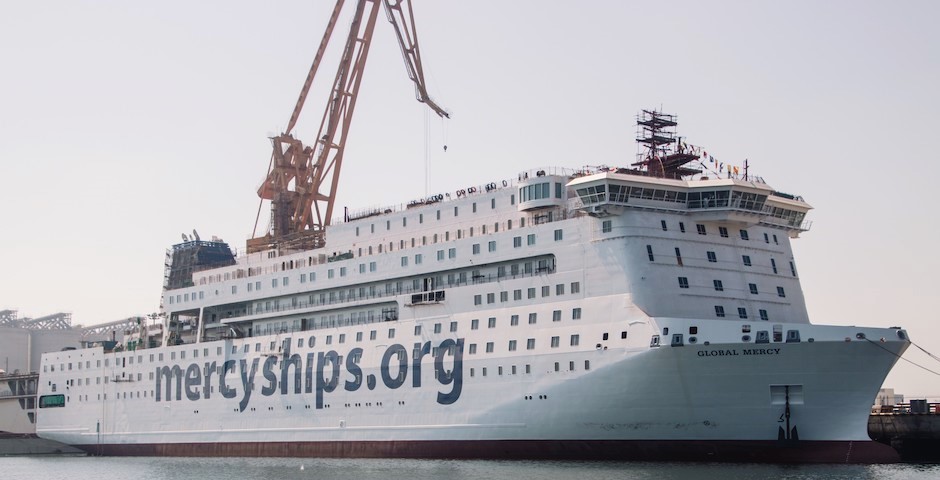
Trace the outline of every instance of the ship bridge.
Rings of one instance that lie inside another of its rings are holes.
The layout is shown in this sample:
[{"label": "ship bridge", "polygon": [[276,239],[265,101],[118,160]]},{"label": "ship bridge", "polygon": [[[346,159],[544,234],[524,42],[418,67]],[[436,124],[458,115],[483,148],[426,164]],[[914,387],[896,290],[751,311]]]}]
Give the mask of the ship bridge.
[{"label": "ship bridge", "polygon": [[578,209],[594,216],[617,215],[628,209],[640,209],[668,211],[691,215],[693,219],[702,221],[729,222],[745,225],[761,224],[785,230],[793,237],[809,229],[812,223],[805,221],[805,215],[813,208],[800,197],[775,191],[765,183],[735,178],[717,179],[678,180],[645,176],[622,170],[615,170],[574,178],[567,186],[575,192],[580,202]]}]

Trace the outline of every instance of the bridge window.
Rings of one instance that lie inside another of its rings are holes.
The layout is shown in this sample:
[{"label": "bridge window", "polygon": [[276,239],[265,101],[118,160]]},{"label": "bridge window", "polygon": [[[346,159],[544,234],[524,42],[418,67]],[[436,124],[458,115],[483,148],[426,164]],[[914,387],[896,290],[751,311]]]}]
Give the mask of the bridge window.
[{"label": "bridge window", "polygon": [[[583,204],[588,205],[590,204],[603,202],[607,200],[606,191],[606,185],[603,184],[599,185],[582,188],[577,189],[578,196],[581,198]],[[525,190],[534,186],[529,186],[520,189],[521,198],[523,202],[532,199],[527,197]]]}]

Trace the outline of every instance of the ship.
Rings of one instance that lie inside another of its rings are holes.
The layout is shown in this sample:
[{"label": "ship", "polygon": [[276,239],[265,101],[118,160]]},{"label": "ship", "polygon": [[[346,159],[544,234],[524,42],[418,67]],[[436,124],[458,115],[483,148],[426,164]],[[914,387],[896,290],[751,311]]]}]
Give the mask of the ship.
[{"label": "ship", "polygon": [[[871,404],[885,377],[910,343],[905,329],[811,324],[790,242],[809,230],[809,205],[802,197],[777,190],[748,170],[716,169],[701,149],[676,136],[677,116],[646,109],[637,115],[638,158],[623,166],[543,167],[394,206],[349,212],[336,220],[316,203],[334,195],[346,130],[322,129],[317,148],[305,147],[288,133],[272,139],[276,149],[260,197],[272,201],[271,229],[237,253],[222,239],[201,240],[196,232],[168,250],[160,314],[139,325],[120,345],[43,354],[38,389],[37,435],[101,455],[591,459],[867,463],[898,461],[896,451],[869,438],[866,427]],[[369,5],[360,0],[355,25],[368,25]],[[284,181],[286,171],[304,171],[305,181]],[[299,160],[333,168],[288,168]],[[438,110],[419,87],[419,99]],[[347,45],[362,45],[359,31]]]}]

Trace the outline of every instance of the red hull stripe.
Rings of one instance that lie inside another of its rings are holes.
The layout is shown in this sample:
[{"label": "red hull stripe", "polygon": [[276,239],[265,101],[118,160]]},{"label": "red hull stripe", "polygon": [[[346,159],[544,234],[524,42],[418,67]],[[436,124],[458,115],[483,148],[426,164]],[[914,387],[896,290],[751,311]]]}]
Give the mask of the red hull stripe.
[{"label": "red hull stripe", "polygon": [[793,443],[783,443],[772,441],[594,441],[562,440],[508,440],[504,441],[367,441],[345,442],[277,442],[83,445],[78,447],[91,454],[119,456],[259,457],[336,457],[359,458],[514,459],[542,459],[696,461],[794,463],[892,463],[900,461],[898,453],[889,446],[872,441],[801,441]]}]

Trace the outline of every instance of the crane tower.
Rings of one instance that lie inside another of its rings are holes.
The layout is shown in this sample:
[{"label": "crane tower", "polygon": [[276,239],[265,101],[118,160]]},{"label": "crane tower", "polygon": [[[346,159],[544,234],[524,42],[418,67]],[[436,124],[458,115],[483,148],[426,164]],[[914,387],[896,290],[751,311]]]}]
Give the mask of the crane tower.
[{"label": "crane tower", "polygon": [[306,145],[292,134],[345,1],[337,0],[324,34],[285,131],[271,139],[273,149],[266,177],[257,192],[261,200],[255,224],[255,234],[262,204],[266,200],[271,203],[270,228],[266,234],[249,239],[247,243],[248,253],[272,249],[295,251],[322,247],[325,243],[324,231],[332,216],[347,134],[351,123],[380,5],[384,6],[387,19],[393,26],[409,77],[415,85],[416,98],[442,117],[449,118],[448,112],[431,100],[427,93],[410,0],[355,0],[356,9],[314,144]]}]

